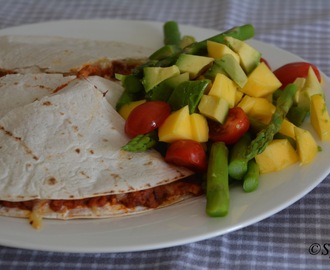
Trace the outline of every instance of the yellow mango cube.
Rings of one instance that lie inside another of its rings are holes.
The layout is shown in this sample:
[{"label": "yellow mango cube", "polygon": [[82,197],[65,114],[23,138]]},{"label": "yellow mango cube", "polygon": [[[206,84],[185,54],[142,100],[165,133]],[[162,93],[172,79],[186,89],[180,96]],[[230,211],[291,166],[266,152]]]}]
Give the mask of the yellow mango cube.
[{"label": "yellow mango cube", "polygon": [[314,129],[322,141],[326,141],[330,140],[330,119],[329,114],[325,100],[323,95],[313,95],[311,98],[310,117],[311,123]]},{"label": "yellow mango cube", "polygon": [[255,103],[255,99],[247,95],[244,95],[240,101],[237,105],[237,107],[238,107],[242,108],[245,113],[248,114],[254,105]]},{"label": "yellow mango cube", "polygon": [[238,90],[236,90],[235,95],[235,106],[237,106],[237,105],[242,99],[244,95],[244,93]]},{"label": "yellow mango cube", "polygon": [[263,152],[255,157],[256,162],[259,166],[260,172],[262,174],[279,171],[289,166],[294,164],[299,161],[299,157],[295,150],[287,139],[275,139],[269,144]]},{"label": "yellow mango cube", "polygon": [[192,139],[191,124],[188,104],[182,108],[174,112],[167,117],[163,124],[159,127],[158,132],[159,140],[163,142],[167,142],[170,143],[177,140],[184,139]]},{"label": "yellow mango cube", "polygon": [[202,115],[197,113],[194,113],[190,115],[191,129],[192,140],[199,142],[207,142],[208,140],[208,134],[209,130],[208,125],[206,118]]},{"label": "yellow mango cube", "polygon": [[249,95],[253,97],[263,97],[271,94],[276,90],[282,85],[281,83],[276,77],[273,73],[264,62],[261,62],[251,73],[248,77],[247,83],[245,85],[241,90],[244,93]]},{"label": "yellow mango cube", "polygon": [[213,96],[214,96],[225,99],[228,103],[230,108],[234,107],[235,106],[236,96],[236,84],[229,78],[225,75],[220,73],[218,73],[215,78],[212,84],[212,86],[209,92],[208,91],[208,95]]},{"label": "yellow mango cube", "polygon": [[126,120],[133,109],[147,101],[145,100],[137,100],[139,101],[134,101],[123,105],[119,110],[118,113]]},{"label": "yellow mango cube", "polygon": [[311,133],[307,130],[297,127],[295,127],[294,130],[296,138],[297,151],[300,159],[300,164],[303,165],[310,163],[314,160],[317,154],[318,150],[318,146],[316,142]]},{"label": "yellow mango cube", "polygon": [[230,54],[238,61],[236,62],[240,62],[240,58],[239,55],[227,46],[224,44],[216,42],[209,40],[207,40],[207,47],[208,55],[213,58],[215,59],[220,58],[224,55],[226,54]]},{"label": "yellow mango cube", "polygon": [[204,95],[203,95],[198,106],[199,112],[206,117],[219,122],[223,124],[226,119],[228,113],[229,107],[229,106],[228,102],[224,99],[216,96]]},{"label": "yellow mango cube", "polygon": [[290,137],[294,139],[296,139],[294,128],[297,127],[294,124],[287,119],[285,118],[283,121],[283,122],[279,131],[279,133],[281,133],[283,135]]},{"label": "yellow mango cube", "polygon": [[276,107],[265,98],[261,98],[251,97],[254,101],[254,103],[250,110],[249,109],[248,115],[261,122],[261,123],[268,124],[271,120],[272,116],[276,109]]}]

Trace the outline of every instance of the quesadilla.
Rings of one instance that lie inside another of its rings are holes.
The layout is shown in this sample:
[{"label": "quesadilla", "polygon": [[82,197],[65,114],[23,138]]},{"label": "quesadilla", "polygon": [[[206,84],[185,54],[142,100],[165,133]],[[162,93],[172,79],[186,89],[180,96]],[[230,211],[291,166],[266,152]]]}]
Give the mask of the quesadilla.
[{"label": "quesadilla", "polygon": [[120,148],[130,140],[124,133],[124,121],[113,107],[123,90],[119,84],[97,76],[92,76],[85,79],[71,79],[58,91],[50,91],[42,97],[25,98],[26,102],[13,105],[2,113],[0,120],[0,215],[29,218],[33,227],[41,227],[41,218],[71,219],[76,218],[101,218],[140,213],[148,210],[166,206],[187,198],[202,194],[201,186],[190,170],[165,163],[161,155],[155,150],[139,153],[126,152]]},{"label": "quesadilla", "polygon": [[0,36],[0,42],[1,46],[0,55],[0,75],[16,73],[24,74],[33,73],[55,73],[75,75],[80,71],[81,76],[94,75],[99,75],[112,77],[114,73],[123,73],[128,72],[137,65],[146,60],[146,57],[152,53],[152,49],[125,43],[112,41],[98,41],[85,39],[41,36]]}]

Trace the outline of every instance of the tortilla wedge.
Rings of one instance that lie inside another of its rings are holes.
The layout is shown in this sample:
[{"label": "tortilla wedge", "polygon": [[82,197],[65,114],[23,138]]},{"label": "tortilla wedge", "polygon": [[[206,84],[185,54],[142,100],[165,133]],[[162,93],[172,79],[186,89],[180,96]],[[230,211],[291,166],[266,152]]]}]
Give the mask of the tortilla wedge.
[{"label": "tortilla wedge", "polygon": [[0,36],[0,70],[8,71],[8,73],[20,73],[24,74],[31,73],[50,73],[75,74],[87,65],[98,63],[98,66],[105,70],[111,68],[113,61],[118,60],[132,61],[146,59],[153,51],[152,49],[114,41],[98,41],[85,39],[44,36],[24,36],[19,35],[15,36]]},{"label": "tortilla wedge", "polygon": [[[124,133],[124,121],[113,107],[122,90],[118,83],[96,76],[85,79],[72,79],[59,91],[19,106],[6,112],[0,119],[0,215],[28,217],[36,224],[40,224],[37,220],[43,217],[60,219],[83,218],[98,218],[139,213],[144,211],[169,205],[192,196],[201,194],[201,185],[179,180],[194,175],[190,170],[168,164],[157,151],[151,150],[141,153],[129,153],[120,148],[130,140]],[[131,202],[144,197],[145,201],[141,203]],[[150,202],[151,199],[160,199],[155,205]],[[59,205],[58,209],[54,210]]]}]

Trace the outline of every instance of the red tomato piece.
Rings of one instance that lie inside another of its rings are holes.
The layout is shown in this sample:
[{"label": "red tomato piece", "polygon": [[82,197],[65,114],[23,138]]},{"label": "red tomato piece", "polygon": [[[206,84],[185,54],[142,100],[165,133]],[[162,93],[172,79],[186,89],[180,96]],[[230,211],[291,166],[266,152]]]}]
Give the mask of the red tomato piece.
[{"label": "red tomato piece", "polygon": [[127,119],[125,123],[125,132],[128,136],[132,138],[138,135],[148,133],[158,128],[165,120],[169,116],[171,112],[171,108],[169,104],[165,102],[161,101],[150,101],[141,104],[132,110]]},{"label": "red tomato piece", "polygon": [[303,77],[303,78],[307,77],[309,67],[312,67],[319,81],[321,82],[321,76],[320,72],[317,67],[310,63],[306,62],[293,62],[284,65],[280,67],[273,72],[274,74],[282,84],[281,88],[285,88],[286,85],[294,82],[295,79],[299,77]]},{"label": "red tomato piece", "polygon": [[194,171],[200,172],[205,171],[207,167],[207,163],[206,154],[204,149],[202,145],[198,142],[191,140],[179,140],[170,144],[169,148],[167,150],[165,157],[165,161],[179,166],[183,166],[190,169]]},{"label": "red tomato piece", "polygon": [[242,108],[238,107],[233,108],[229,109],[227,118],[224,124],[219,123],[214,121],[209,121],[209,139],[212,141],[222,141],[226,144],[233,144],[237,142],[248,130],[250,126],[250,122],[246,114]]}]

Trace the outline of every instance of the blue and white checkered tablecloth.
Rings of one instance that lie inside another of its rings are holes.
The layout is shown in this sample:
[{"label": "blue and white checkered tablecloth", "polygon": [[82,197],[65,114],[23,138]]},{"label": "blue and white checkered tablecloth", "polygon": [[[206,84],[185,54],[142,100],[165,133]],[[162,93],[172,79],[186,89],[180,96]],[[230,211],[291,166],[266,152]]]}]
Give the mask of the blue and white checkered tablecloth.
[{"label": "blue and white checkered tablecloth", "polygon": [[[0,246],[0,269],[87,269],[204,269],[330,269],[330,232],[330,180],[329,176],[307,195],[289,207],[266,219],[248,227],[214,238],[180,246],[143,252],[121,253],[66,253],[29,250]],[[182,0],[178,1],[168,0],[97,0],[93,1],[83,0],[15,0],[0,0],[0,29],[32,23],[68,19],[127,19],[161,21],[175,20],[180,23],[221,30],[245,23],[252,23],[257,30],[255,38],[275,45],[297,55],[318,66],[326,75],[330,77],[330,1],[324,0],[277,0],[273,1],[251,0],[203,0]],[[314,243],[324,244],[323,254],[311,255],[308,248]]]}]

